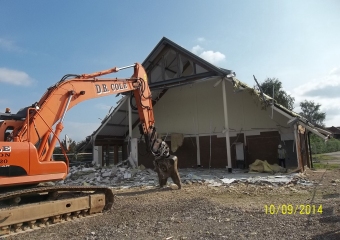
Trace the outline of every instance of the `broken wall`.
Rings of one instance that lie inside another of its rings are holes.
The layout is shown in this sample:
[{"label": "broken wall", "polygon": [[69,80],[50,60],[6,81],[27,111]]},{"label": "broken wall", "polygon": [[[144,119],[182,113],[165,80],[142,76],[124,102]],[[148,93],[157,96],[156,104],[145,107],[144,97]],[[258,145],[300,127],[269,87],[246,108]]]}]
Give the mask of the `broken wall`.
[{"label": "broken wall", "polygon": [[[178,150],[175,154],[179,159],[179,167],[191,167],[197,165],[197,147],[196,136],[199,136],[200,162],[203,167],[225,167],[227,164],[227,158],[225,134],[223,132],[225,124],[223,108],[222,85],[213,86],[221,78],[217,78],[207,81],[170,88],[158,102],[154,107],[155,120],[158,133],[164,136],[168,134],[168,141],[171,133],[182,133],[185,138],[184,144]],[[269,106],[264,110],[257,95],[252,94],[248,89],[235,93],[231,82],[226,82],[226,91],[232,162],[234,168],[236,165],[236,157],[234,145],[235,141],[245,143],[246,149],[251,152],[246,154],[246,166],[258,159],[266,160],[270,163],[276,163],[277,159],[277,146],[281,141],[281,136],[286,141],[292,141],[294,136],[292,130],[287,124],[288,118],[279,113],[274,110],[272,116],[272,110]],[[139,154],[140,162],[149,167],[146,158]],[[137,127],[133,129],[133,137],[139,137],[139,131]],[[144,150],[143,143],[140,143],[139,148]],[[210,146],[210,135],[213,143]],[[213,149],[210,158],[210,147]],[[242,137],[235,137],[241,134]]]}]

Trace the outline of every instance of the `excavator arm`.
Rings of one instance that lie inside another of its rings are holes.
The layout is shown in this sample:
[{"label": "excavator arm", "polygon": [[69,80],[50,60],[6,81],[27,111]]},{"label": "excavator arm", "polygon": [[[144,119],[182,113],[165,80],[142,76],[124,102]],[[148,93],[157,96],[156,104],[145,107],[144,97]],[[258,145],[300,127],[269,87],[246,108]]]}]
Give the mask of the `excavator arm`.
[{"label": "excavator arm", "polygon": [[[112,68],[104,71],[87,74],[78,75],[72,74],[65,75],[59,82],[49,88],[38,102],[15,114],[4,115],[0,117],[3,121],[0,126],[1,132],[5,132],[8,127],[12,129],[11,137],[3,140],[4,142],[10,138],[11,142],[6,142],[6,146],[10,148],[12,153],[6,160],[6,165],[9,169],[9,172],[6,179],[2,177],[4,169],[0,169],[0,185],[14,185],[23,183],[25,181],[29,183],[56,180],[65,178],[68,172],[68,167],[62,162],[56,162],[52,160],[52,154],[60,134],[63,129],[63,121],[68,110],[80,103],[90,99],[127,92],[133,92],[137,107],[140,120],[140,130],[144,137],[147,144],[148,148],[155,157],[154,164],[159,177],[160,186],[164,186],[168,177],[171,177],[176,184],[180,187],[180,182],[177,170],[177,157],[169,155],[169,148],[165,142],[158,138],[155,126],[151,92],[148,85],[147,75],[142,65],[138,63],[122,68]],[[106,75],[130,67],[134,67],[134,72],[131,78],[124,79],[112,78],[98,78]],[[12,165],[16,171],[10,170]],[[55,129],[51,128],[55,125]],[[30,177],[28,180],[26,176]]]},{"label": "excavator arm", "polygon": [[[166,143],[157,137],[150,90],[148,85],[147,76],[143,67],[139,63],[123,68],[114,68],[96,73],[79,75],[71,74],[66,75],[58,82],[47,90],[40,100],[32,105],[21,110],[15,114],[10,113],[10,109],[6,109],[6,113],[0,113],[0,237],[7,236],[13,232],[18,233],[37,226],[42,227],[62,221],[69,221],[76,218],[89,216],[109,209],[113,206],[114,196],[112,191],[109,187],[89,186],[45,186],[31,187],[41,183],[65,179],[69,170],[68,161],[54,161],[52,157],[53,151],[63,128],[63,121],[68,110],[85,100],[127,92],[131,92],[135,98],[140,120],[140,128],[149,149],[154,157],[154,166],[158,176],[160,187],[165,186],[169,176],[181,189],[181,184],[177,168],[177,157],[169,154],[169,149]],[[107,74],[112,73],[133,66],[134,72],[131,78],[124,79],[110,78],[99,78]],[[8,202],[11,207],[7,208]]]}]

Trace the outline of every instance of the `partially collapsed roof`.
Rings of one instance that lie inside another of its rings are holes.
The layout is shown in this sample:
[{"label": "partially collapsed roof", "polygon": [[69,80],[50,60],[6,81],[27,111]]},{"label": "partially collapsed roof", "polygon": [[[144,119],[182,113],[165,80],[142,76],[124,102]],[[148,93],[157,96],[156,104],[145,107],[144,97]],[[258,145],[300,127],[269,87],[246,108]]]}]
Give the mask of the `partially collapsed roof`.
[{"label": "partially collapsed roof", "polygon": [[[182,47],[168,39],[163,37],[160,41],[147,57],[142,64],[148,74],[149,86],[152,92],[153,101],[154,105],[166,92],[170,88],[203,80],[218,76],[226,80],[231,81],[236,89],[246,89],[255,93],[262,101],[270,104],[272,100],[270,97],[257,91],[238,80],[235,76],[235,73],[230,70],[220,68],[208,62]],[[106,116],[101,125],[92,135],[97,141],[101,140],[120,141],[124,140],[128,134],[128,113],[129,95],[125,95],[119,102],[115,109]],[[274,102],[274,107],[277,111],[291,119],[291,124],[299,122],[309,130],[324,138],[331,133],[324,130],[316,128],[305,119],[295,113]],[[134,127],[139,123],[139,117],[137,111],[132,111],[132,122]]]},{"label": "partially collapsed roof", "polygon": [[237,78],[233,77],[234,88],[237,89],[246,89],[257,95],[265,107],[273,106],[274,109],[284,115],[289,119],[291,119],[286,123],[289,125],[294,125],[292,124],[298,123],[304,127],[318,136],[326,140],[330,138],[331,132],[324,129],[316,126],[314,125],[305,118],[291,110],[290,110],[279,104],[278,104],[276,100],[273,101],[273,98],[267,95],[260,91],[258,91],[250,87],[246,84],[238,80]]},{"label": "partially collapsed roof", "polygon": [[[200,80],[218,76],[224,77],[232,73],[232,71],[217,67],[192,53],[168,39],[164,37],[161,40],[151,52],[142,64],[148,74],[149,86],[152,92],[153,100],[154,104],[164,95],[169,88],[194,82]],[[128,96],[124,96],[119,102],[115,109],[108,114],[102,122],[101,126],[92,134],[98,140],[110,140],[112,141],[125,139],[128,134]],[[139,117],[137,111],[133,111],[132,121],[135,126],[139,122]]]}]

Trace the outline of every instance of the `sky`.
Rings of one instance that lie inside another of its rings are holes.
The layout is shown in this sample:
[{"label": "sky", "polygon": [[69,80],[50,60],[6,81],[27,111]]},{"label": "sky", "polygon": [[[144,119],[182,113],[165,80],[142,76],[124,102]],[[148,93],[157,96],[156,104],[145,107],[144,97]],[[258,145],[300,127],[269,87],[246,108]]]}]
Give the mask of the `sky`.
[{"label": "sky", "polygon": [[[80,74],[94,72],[114,67],[120,67],[143,61],[161,39],[164,36],[217,66],[235,71],[237,79],[254,87],[253,74],[261,82],[270,77],[278,78],[282,82],[284,90],[295,98],[295,113],[300,111],[299,105],[301,101],[308,100],[321,104],[321,111],[326,113],[326,126],[340,126],[340,1],[336,0],[264,0],[214,1],[192,0],[152,1],[76,0],[72,1],[48,0],[0,0],[0,112],[4,112],[7,106],[15,113],[20,109],[40,100],[46,89],[61,79],[65,74],[72,73]],[[120,97],[110,96],[84,102],[71,109],[65,116],[63,133],[77,142],[82,140],[98,128],[111,107],[116,105]],[[131,77],[132,71],[126,70],[111,77]]]}]

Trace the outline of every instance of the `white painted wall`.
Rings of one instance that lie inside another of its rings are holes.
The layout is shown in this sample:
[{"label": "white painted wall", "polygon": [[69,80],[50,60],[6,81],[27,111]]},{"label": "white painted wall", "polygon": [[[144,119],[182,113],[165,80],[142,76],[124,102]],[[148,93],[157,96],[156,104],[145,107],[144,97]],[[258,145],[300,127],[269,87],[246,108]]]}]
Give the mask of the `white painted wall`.
[{"label": "white painted wall", "polygon": [[93,163],[95,164],[99,164],[99,157],[98,150],[99,146],[94,146],[92,152],[93,150]]},{"label": "white painted wall", "polygon": [[97,146],[98,150],[98,162],[96,162],[100,165],[104,164],[103,163],[103,158],[102,157],[103,153],[102,155],[103,147],[101,146]]},{"label": "white painted wall", "polygon": [[[193,84],[169,89],[155,106],[154,109],[157,131],[162,134],[173,133],[181,133],[185,135],[211,135],[210,124],[211,123],[212,135],[223,136],[224,122],[222,92],[222,84],[212,87],[220,78],[215,79]],[[271,116],[272,112],[270,107],[265,110],[261,110],[261,105],[257,96],[250,94],[247,90],[235,93],[232,84],[226,81],[226,89],[228,109],[228,116],[230,132],[230,136],[234,136],[238,133],[242,132],[246,135],[256,135],[264,131],[278,131],[285,134],[292,133],[292,129],[287,126],[288,118],[275,111],[274,112],[272,121]],[[139,137],[139,131],[137,127],[133,130],[133,137]]]},{"label": "white painted wall", "polygon": [[131,147],[130,151],[131,149],[131,156],[133,160],[137,167],[138,165],[138,139],[136,138],[132,138],[130,142]]}]

